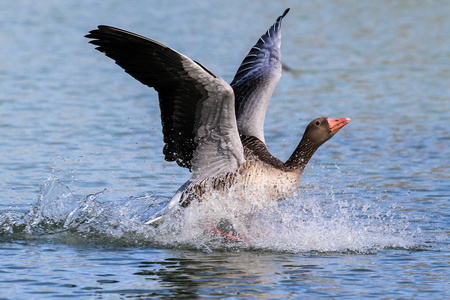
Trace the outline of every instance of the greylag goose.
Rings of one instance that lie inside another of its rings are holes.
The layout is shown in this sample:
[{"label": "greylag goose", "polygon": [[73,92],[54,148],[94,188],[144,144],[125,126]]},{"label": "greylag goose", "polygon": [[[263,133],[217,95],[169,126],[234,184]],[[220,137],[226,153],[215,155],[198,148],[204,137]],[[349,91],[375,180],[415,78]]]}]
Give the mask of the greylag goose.
[{"label": "greylag goose", "polygon": [[231,190],[240,192],[240,201],[245,201],[246,195],[261,195],[275,199],[283,199],[290,195],[298,186],[303,170],[316,150],[340,130],[344,126],[350,122],[350,118],[333,119],[325,117],[318,118],[309,123],[300,142],[288,160],[284,162],[274,157],[269,151],[265,143],[263,126],[268,103],[281,76],[282,69],[280,48],[281,42],[281,24],[289,9],[284,12],[252,48],[241,64],[230,85],[199,63],[176,51],[158,42],[121,29],[102,25],[86,35],[99,51],[111,58],[130,75],[142,83],[158,91],[164,141],[163,153],[167,161],[176,161],[179,166],[189,169],[192,173],[190,179],[180,187],[171,200],[146,224],[159,224],[167,214],[187,206],[194,201],[204,201],[215,192],[225,197]]}]

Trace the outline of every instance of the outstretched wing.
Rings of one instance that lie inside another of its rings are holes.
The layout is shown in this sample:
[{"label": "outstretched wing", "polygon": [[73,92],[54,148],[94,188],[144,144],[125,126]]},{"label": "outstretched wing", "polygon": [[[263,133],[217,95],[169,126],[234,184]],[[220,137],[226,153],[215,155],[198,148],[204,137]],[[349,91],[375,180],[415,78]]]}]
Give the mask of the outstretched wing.
[{"label": "outstretched wing", "polygon": [[247,136],[254,136],[264,142],[264,121],[268,103],[281,76],[282,67],[281,62],[281,53],[280,49],[281,41],[281,26],[282,20],[289,11],[289,7],[284,12],[261,38],[257,42],[252,48],[241,64],[231,84],[235,94],[237,122],[240,134]]},{"label": "outstretched wing", "polygon": [[193,173],[191,180],[200,180],[204,178],[235,170],[244,160],[242,143],[239,138],[236,122],[233,90],[228,84],[200,64],[160,43],[136,34],[112,27],[98,25],[98,29],[92,30],[86,37],[92,39],[90,43],[96,45],[98,50],[111,58],[128,73],[143,84],[153,88],[158,92],[165,146],[163,150],[166,161],[176,161],[180,166],[189,168]]}]

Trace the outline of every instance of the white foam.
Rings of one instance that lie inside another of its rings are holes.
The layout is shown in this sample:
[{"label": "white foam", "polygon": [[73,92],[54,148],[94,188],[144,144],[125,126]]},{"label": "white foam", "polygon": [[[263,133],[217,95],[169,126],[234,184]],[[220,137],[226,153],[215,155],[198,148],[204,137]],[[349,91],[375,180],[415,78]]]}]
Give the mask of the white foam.
[{"label": "white foam", "polygon": [[[84,241],[119,244],[147,244],[173,247],[188,247],[208,251],[216,249],[257,249],[261,250],[298,252],[319,251],[323,252],[334,251],[343,252],[347,251],[368,252],[388,248],[411,248],[420,247],[423,243],[420,231],[416,228],[412,228],[407,219],[396,212],[395,208],[383,211],[368,199],[356,200],[345,200],[343,195],[336,196],[331,192],[324,194],[315,192],[314,196],[301,191],[290,198],[280,202],[272,201],[263,201],[265,205],[257,205],[260,199],[244,202],[240,199],[211,199],[202,203],[195,203],[177,213],[170,216],[157,228],[144,224],[157,210],[160,199],[154,199],[149,195],[117,201],[99,200],[105,195],[100,193],[79,198],[75,197],[69,188],[59,183],[57,179],[51,178],[43,186],[39,200],[31,211],[19,217],[17,213],[2,214],[0,221],[2,224],[0,234],[5,235],[21,231],[35,237],[41,235],[59,233],[63,235],[82,236]],[[212,229],[224,218],[230,223],[241,238],[237,242],[213,233]]]}]

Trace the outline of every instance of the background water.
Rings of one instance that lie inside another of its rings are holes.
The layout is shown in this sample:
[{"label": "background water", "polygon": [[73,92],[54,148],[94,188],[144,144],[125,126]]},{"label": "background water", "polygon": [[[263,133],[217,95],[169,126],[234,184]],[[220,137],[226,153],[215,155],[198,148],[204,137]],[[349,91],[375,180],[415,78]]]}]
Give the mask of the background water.
[{"label": "background water", "polygon": [[[450,60],[450,1],[261,1],[254,3],[239,1],[100,1],[4,1],[0,3],[0,251],[0,299],[40,299],[69,297],[96,298],[257,298],[266,299],[343,298],[450,298],[449,272]],[[309,164],[296,194],[286,201],[257,212],[248,229],[253,236],[244,242],[227,242],[201,229],[194,221],[200,212],[187,212],[184,228],[177,219],[157,230],[141,224],[189,177],[187,171],[163,160],[161,128],[156,93],[135,81],[87,43],[83,35],[101,23],[130,30],[162,42],[195,59],[229,82],[247,51],[287,7],[292,7],[283,24],[283,62],[294,71],[284,74],[271,101],[266,120],[266,140],[273,154],[285,160],[295,147],[308,121],[321,115],[352,118],[352,122],[322,147]]]}]

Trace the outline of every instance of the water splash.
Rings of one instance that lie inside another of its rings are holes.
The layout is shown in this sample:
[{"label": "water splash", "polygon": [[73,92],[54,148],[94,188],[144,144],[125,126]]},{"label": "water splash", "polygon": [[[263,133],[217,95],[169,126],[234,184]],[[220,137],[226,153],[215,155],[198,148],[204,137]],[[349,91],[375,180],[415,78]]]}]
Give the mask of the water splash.
[{"label": "water splash", "polygon": [[6,212],[0,214],[0,237],[6,237],[25,238],[29,239],[52,235],[70,234],[88,238],[99,241],[107,241],[124,239],[133,233],[133,228],[139,230],[142,226],[141,218],[150,218],[154,201],[150,195],[138,198],[133,197],[120,201],[99,201],[104,191],[84,197],[76,197],[68,187],[63,185],[55,178],[50,178],[41,187],[40,196],[34,207],[28,213]]},{"label": "water splash", "polygon": [[[56,178],[51,178],[41,186],[41,194],[35,206],[28,213],[10,212],[0,213],[0,238],[16,238],[27,239],[52,238],[61,242],[104,243],[115,245],[154,245],[166,247],[186,247],[209,251],[216,249],[256,249],[261,250],[299,252],[318,251],[322,252],[335,251],[343,252],[352,251],[365,253],[388,248],[420,248],[423,242],[419,229],[412,228],[406,217],[397,214],[393,208],[384,212],[373,204],[362,204],[357,201],[339,200],[331,194],[322,200],[318,197],[299,193],[282,202],[274,202],[263,209],[247,208],[236,202],[211,199],[207,202],[191,206],[179,213],[167,218],[163,224],[156,228],[144,224],[158,208],[161,199],[155,199],[150,195],[118,201],[101,200],[104,196],[104,191],[84,197],[76,197],[68,187],[63,185]],[[239,235],[239,241],[234,241],[213,233],[212,228],[225,219]]]}]

